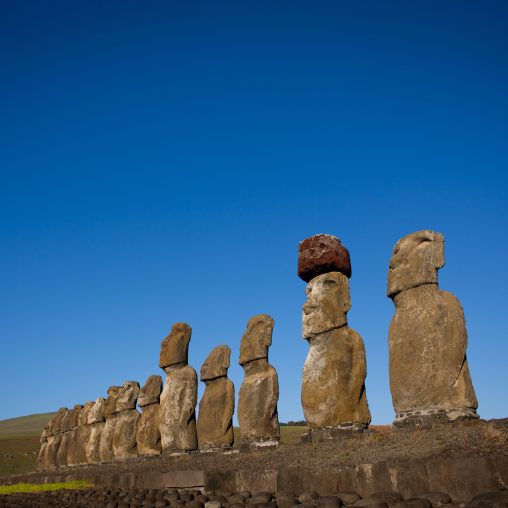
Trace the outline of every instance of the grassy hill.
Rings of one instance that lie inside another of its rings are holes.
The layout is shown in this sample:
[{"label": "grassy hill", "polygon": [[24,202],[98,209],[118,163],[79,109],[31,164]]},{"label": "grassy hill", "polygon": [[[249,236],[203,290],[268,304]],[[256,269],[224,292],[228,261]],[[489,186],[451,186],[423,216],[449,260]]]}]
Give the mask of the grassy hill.
[{"label": "grassy hill", "polygon": [[0,438],[27,436],[40,436],[44,427],[56,413],[45,413],[41,414],[35,414],[22,417],[8,419],[0,421]]}]

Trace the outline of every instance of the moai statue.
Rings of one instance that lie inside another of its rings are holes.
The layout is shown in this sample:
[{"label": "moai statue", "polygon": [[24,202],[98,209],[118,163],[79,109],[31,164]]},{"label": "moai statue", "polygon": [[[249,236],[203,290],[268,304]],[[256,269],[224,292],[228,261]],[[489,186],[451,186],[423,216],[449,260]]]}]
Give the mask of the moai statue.
[{"label": "moai statue", "polygon": [[52,441],[49,439],[53,436],[52,429],[56,416],[49,420],[48,424],[44,428],[40,439],[41,445],[40,450],[36,460],[36,466],[39,471],[43,470],[47,468],[47,462],[48,444]]},{"label": "moai statue", "polygon": [[128,381],[124,383],[116,402],[116,421],[113,438],[113,451],[116,459],[121,458],[137,456],[138,454],[136,443],[136,438],[137,428],[140,417],[140,413],[135,409],[140,387],[138,382],[132,381]]},{"label": "moai statue", "polygon": [[234,411],[235,402],[233,382],[227,378],[227,372],[230,365],[230,357],[231,349],[225,345],[220,345],[213,349],[201,367],[200,378],[205,384],[205,390],[199,405],[199,411],[197,425],[198,442],[201,449],[230,448],[234,441],[232,418]]},{"label": "moai statue", "polygon": [[190,326],[185,323],[177,323],[172,326],[170,334],[161,342],[160,361],[159,367],[163,369],[166,374],[166,382],[160,398],[159,419],[162,447],[162,453],[166,454],[170,453],[192,451],[197,449],[197,441],[195,408],[197,401],[197,373],[188,363],[188,349],[192,331]]},{"label": "moai statue", "polygon": [[56,469],[58,466],[58,461],[57,456],[62,437],[61,426],[61,421],[67,411],[68,408],[62,407],[52,421],[50,421],[51,433],[47,438],[47,446],[44,459],[43,460],[43,469]]},{"label": "moai statue", "polygon": [[245,376],[239,392],[238,405],[238,419],[243,442],[242,448],[273,447],[279,445],[280,432],[277,409],[277,405],[279,393],[278,378],[276,371],[268,362],[268,348],[271,344],[274,321],[271,317],[265,314],[252,317],[249,321],[245,332],[242,337],[241,342],[239,363],[245,371]]},{"label": "moai statue", "polygon": [[406,236],[395,244],[389,266],[387,296],[391,298],[395,306],[395,314],[389,327],[389,366],[391,394],[396,417],[392,427],[419,426],[432,426],[434,421],[444,422],[476,418],[477,401],[470,377],[466,355],[467,335],[463,310],[458,300],[453,294],[440,290],[438,283],[438,270],[444,266],[444,240],[442,234],[424,230]]},{"label": "moai statue", "polygon": [[74,406],[69,418],[69,432],[68,430],[69,438],[69,442],[67,446],[67,452],[66,461],[67,465],[70,465],[75,452],[75,445],[77,441],[78,432],[79,416],[84,406],[79,404]]},{"label": "moai statue", "polygon": [[96,399],[94,406],[90,410],[88,414],[87,421],[91,428],[90,437],[86,449],[86,457],[88,463],[98,463],[101,461],[100,456],[100,446],[102,433],[105,426],[104,410],[105,404],[105,400],[101,397]]},{"label": "moai statue", "polygon": [[103,413],[105,420],[105,425],[102,431],[100,445],[100,462],[109,462],[114,460],[113,443],[113,439],[116,420],[116,402],[122,388],[118,386],[110,386],[107,391],[108,395],[107,399],[105,400]]},{"label": "moai statue", "polygon": [[76,433],[76,447],[72,456],[73,462],[68,464],[71,465],[85,464],[88,462],[86,452],[92,429],[92,426],[88,424],[88,415],[94,406],[95,402],[91,401],[87,401],[84,405],[82,410],[79,412],[77,432]]},{"label": "moai statue", "polygon": [[[349,253],[337,237],[319,234],[299,243],[298,276],[308,283],[306,290],[307,300],[302,309],[302,335],[309,343],[309,352],[302,371],[302,386],[301,397],[304,416],[311,430],[309,435],[313,441],[339,436],[344,432],[363,432],[371,420],[365,392],[366,364],[364,344],[359,334],[348,326],[347,313],[351,306],[349,291],[349,280],[351,269]],[[332,427],[323,431],[316,432],[312,429],[322,429],[326,427]]]},{"label": "moai statue", "polygon": [[67,409],[64,413],[60,421],[60,431],[62,435],[59,447],[57,453],[57,461],[58,467],[63,467],[67,466],[67,453],[70,440],[71,437],[69,432],[70,428],[69,421],[72,411],[72,410]]},{"label": "moai statue", "polygon": [[139,455],[148,454],[154,455],[161,453],[161,436],[159,428],[159,420],[160,398],[162,390],[162,377],[157,375],[152,375],[147,380],[145,384],[140,391],[137,405],[141,408],[142,412],[138,425],[136,437],[138,451]]}]

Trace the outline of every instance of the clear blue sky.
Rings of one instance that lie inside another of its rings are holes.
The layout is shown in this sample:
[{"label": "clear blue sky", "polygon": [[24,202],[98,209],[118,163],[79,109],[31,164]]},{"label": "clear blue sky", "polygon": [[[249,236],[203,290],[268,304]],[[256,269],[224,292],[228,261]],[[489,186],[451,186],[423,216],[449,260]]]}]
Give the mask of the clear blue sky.
[{"label": "clear blue sky", "polygon": [[469,333],[468,359],[482,418],[507,417],[507,315],[508,65],[508,4],[504,1],[355,2],[343,1],[150,1],[2,1],[0,17],[0,253],[1,419],[49,411],[106,396],[108,386],[163,373],[158,367],[160,344],[174,322],[185,321],[194,329],[188,359],[197,371],[213,347],[224,343],[232,348],[230,375],[238,394],[244,372],[238,364],[240,339],[251,316],[265,312],[276,320],[270,358],[280,377],[279,420],[303,420],[300,399],[301,372],[309,346],[301,337],[301,307],[305,301],[305,283],[296,276],[298,242],[316,233],[336,234],[350,251],[352,262],[350,326],[361,334],[367,351],[367,397],[375,424],[387,424],[395,419],[389,390],[387,333],[395,308],[386,295],[386,276],[392,248],[400,237],[425,228],[444,234],[446,266],[440,271],[440,287],[455,294],[463,304]]}]

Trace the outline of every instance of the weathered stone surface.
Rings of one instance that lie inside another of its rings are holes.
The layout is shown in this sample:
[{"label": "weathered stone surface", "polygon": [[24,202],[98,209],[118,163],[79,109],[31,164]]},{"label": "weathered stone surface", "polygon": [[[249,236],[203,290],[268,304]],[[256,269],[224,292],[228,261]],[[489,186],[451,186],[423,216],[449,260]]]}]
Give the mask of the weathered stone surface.
[{"label": "weathered stone surface", "polygon": [[306,282],[310,282],[315,276],[331,272],[341,272],[349,278],[351,277],[351,266],[349,252],[341,243],[337,237],[325,234],[318,234],[306,239],[299,244],[298,261],[298,276]]},{"label": "weathered stone surface", "polygon": [[137,428],[140,417],[139,412],[135,409],[129,409],[119,412],[116,416],[116,420],[113,438],[113,450],[115,459],[138,455],[136,440]]},{"label": "weathered stone surface", "polygon": [[195,408],[197,401],[197,375],[194,369],[188,365],[188,350],[191,334],[191,327],[185,323],[177,323],[172,326],[171,332],[167,338],[161,342],[160,365],[166,373],[166,382],[160,398],[159,423],[163,454],[197,450],[197,441]]},{"label": "weathered stone surface", "polygon": [[102,433],[106,424],[104,420],[99,422],[93,423],[89,426],[91,426],[90,436],[86,450],[86,457],[88,463],[98,463],[101,461],[100,450],[100,445],[101,441]]},{"label": "weathered stone surface", "polygon": [[88,425],[88,416],[95,403],[91,401],[87,401],[79,413],[78,420],[78,426],[74,431],[72,443],[69,447],[67,457],[68,465],[71,466],[87,463],[86,451],[91,431],[91,426]]},{"label": "weathered stone surface", "polygon": [[188,359],[188,349],[192,331],[191,327],[185,323],[174,323],[169,334],[161,343],[160,360],[159,367],[163,369],[166,367],[183,362],[187,363]]},{"label": "weathered stone surface", "polygon": [[197,402],[197,373],[190,365],[178,366],[169,366],[164,369],[167,375],[165,385],[161,397],[159,413],[159,424],[163,453],[170,453],[197,450],[197,441],[195,407]]},{"label": "weathered stone surface", "polygon": [[139,383],[134,381],[127,381],[124,382],[121,390],[116,402],[115,411],[117,413],[128,410],[135,409],[137,399],[140,389]]},{"label": "weathered stone surface", "polygon": [[200,380],[204,382],[205,381],[221,377],[226,376],[230,365],[230,359],[231,349],[226,345],[221,345],[216,347],[212,350],[203,364],[200,371]]},{"label": "weathered stone surface", "polygon": [[87,418],[87,424],[93,424],[102,422],[105,420],[104,415],[105,399],[99,396],[96,400],[92,408],[89,410]]},{"label": "weathered stone surface", "polygon": [[140,408],[153,404],[160,402],[160,397],[162,390],[162,380],[161,376],[157,375],[153,375],[148,377],[145,384],[141,389],[139,393],[138,404]]},{"label": "weathered stone surface", "polygon": [[105,425],[101,432],[100,451],[100,458],[101,462],[111,461],[114,459],[113,444],[113,438],[116,419],[116,412],[115,414],[116,403],[122,387],[116,386],[111,386],[108,390],[108,396],[105,401],[103,411],[105,419]]},{"label": "weathered stone surface", "polygon": [[199,405],[199,414],[197,425],[198,440],[200,448],[213,447],[219,447],[225,445],[232,445],[234,440],[232,420],[235,402],[234,395],[234,385],[227,377],[227,371],[229,367],[231,349],[224,344],[213,349],[203,364],[201,370],[201,381],[205,382],[205,390]]},{"label": "weathered stone surface", "polygon": [[66,410],[61,419],[60,424],[60,428],[62,433],[62,437],[57,453],[57,463],[59,467],[65,467],[67,464],[67,457],[70,441],[71,443],[70,422],[70,418],[72,414],[73,410]]},{"label": "weathered stone surface", "polygon": [[345,422],[368,424],[371,419],[365,392],[366,364],[364,344],[359,334],[347,325],[347,313],[351,306],[348,277],[338,271],[316,276],[306,287],[307,300],[303,307],[302,320],[303,338],[309,341],[309,352],[303,368],[301,400],[306,421],[311,429],[335,426]]},{"label": "weathered stone surface", "polygon": [[62,407],[51,421],[50,419],[49,428],[50,435],[47,436],[47,444],[44,452],[45,454],[41,461],[42,465],[42,469],[54,469],[58,467],[57,455],[62,436],[61,429],[61,421],[68,408]]},{"label": "weathered stone surface", "polygon": [[279,392],[278,379],[276,371],[268,362],[268,348],[271,344],[274,321],[270,316],[262,314],[249,319],[246,332],[242,335],[240,351],[240,364],[244,368],[245,374],[244,380],[239,391],[238,408],[238,420],[243,440],[270,439],[278,440],[280,436],[277,408]]},{"label": "weathered stone surface", "polygon": [[394,248],[388,271],[388,296],[394,301],[395,311],[389,330],[389,368],[392,399],[397,418],[394,424],[413,415],[406,412],[444,409],[450,421],[467,418],[476,417],[477,401],[470,377],[466,355],[467,335],[462,307],[454,295],[440,289],[437,282],[437,272],[444,264],[444,241],[441,234],[425,230],[407,236],[398,241]]},{"label": "weathered stone surface", "polygon": [[161,443],[161,436],[159,428],[159,416],[160,404],[156,403],[153,404],[142,406],[142,412],[138,424],[136,438],[139,455],[146,454],[160,454],[162,446]]},{"label": "weathered stone surface", "polygon": [[69,420],[69,425],[70,429],[72,429],[78,426],[79,420],[79,415],[82,409],[83,409],[83,405],[77,404],[79,405],[75,405],[71,413]]}]

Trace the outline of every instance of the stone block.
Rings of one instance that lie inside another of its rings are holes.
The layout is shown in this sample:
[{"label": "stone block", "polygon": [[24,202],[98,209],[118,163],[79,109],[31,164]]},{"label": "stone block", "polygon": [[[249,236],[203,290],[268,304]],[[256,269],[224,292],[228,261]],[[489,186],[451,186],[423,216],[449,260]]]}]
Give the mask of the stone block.
[{"label": "stone block", "polygon": [[278,471],[274,470],[244,470],[236,472],[236,491],[249,491],[253,495],[259,492],[270,492],[274,493],[278,490]]},{"label": "stone block", "polygon": [[203,487],[206,485],[205,478],[205,470],[188,470],[186,471],[173,471],[165,473],[163,477],[163,488],[180,488]]}]

